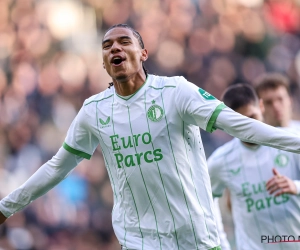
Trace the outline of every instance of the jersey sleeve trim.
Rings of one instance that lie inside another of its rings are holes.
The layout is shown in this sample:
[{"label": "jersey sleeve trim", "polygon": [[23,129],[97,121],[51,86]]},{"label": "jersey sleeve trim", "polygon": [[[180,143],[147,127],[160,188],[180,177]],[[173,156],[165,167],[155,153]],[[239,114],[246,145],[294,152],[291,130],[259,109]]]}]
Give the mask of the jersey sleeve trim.
[{"label": "jersey sleeve trim", "polygon": [[211,133],[215,130],[217,129],[214,127],[213,126],[217,118],[220,113],[226,106],[224,103],[220,103],[216,108],[213,113],[207,125],[206,130],[206,131]]},{"label": "jersey sleeve trim", "polygon": [[71,147],[66,143],[64,141],[63,146],[63,148],[69,152],[76,155],[89,160],[91,157],[92,156],[86,153],[75,149]]},{"label": "jersey sleeve trim", "polygon": [[222,194],[214,194],[213,192],[212,196],[213,194],[213,198],[218,198],[222,197]]}]

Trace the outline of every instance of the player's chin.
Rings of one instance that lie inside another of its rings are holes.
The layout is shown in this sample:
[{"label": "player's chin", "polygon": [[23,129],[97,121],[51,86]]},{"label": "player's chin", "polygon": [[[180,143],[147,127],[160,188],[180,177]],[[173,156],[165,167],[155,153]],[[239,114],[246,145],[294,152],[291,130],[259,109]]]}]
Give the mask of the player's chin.
[{"label": "player's chin", "polygon": [[129,77],[129,75],[124,72],[125,73],[121,72],[123,73],[119,72],[121,73],[115,74],[114,79],[118,81],[122,81],[120,82],[127,80]]},{"label": "player's chin", "polygon": [[113,79],[118,81],[123,80],[128,78],[128,74],[123,70],[119,69],[115,70],[117,69],[109,69],[111,70],[107,70],[107,72],[110,76]]}]

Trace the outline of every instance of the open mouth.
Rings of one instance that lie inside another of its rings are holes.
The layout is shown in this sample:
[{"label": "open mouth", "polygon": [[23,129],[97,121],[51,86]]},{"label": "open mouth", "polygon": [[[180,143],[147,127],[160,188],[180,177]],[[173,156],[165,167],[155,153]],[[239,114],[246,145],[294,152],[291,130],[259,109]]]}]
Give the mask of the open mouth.
[{"label": "open mouth", "polygon": [[126,60],[120,57],[114,57],[111,62],[114,66],[118,66],[122,64],[123,60],[124,61]]}]

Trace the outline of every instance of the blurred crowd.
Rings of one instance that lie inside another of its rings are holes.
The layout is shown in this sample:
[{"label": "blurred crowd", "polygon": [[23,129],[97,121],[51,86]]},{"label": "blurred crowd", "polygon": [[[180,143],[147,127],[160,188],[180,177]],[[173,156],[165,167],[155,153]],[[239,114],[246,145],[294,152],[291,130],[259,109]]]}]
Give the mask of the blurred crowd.
[{"label": "blurred crowd", "polygon": [[[3,197],[20,185],[45,162],[51,158],[62,144],[68,128],[86,98],[107,88],[111,80],[102,66],[101,43],[105,30],[116,23],[128,23],[140,32],[150,56],[145,65],[150,73],[169,76],[181,75],[219,98],[225,88],[231,84],[242,82],[250,83],[261,73],[273,71],[283,73],[289,77],[294,100],[294,119],[300,119],[300,0],[114,0],[0,0],[0,196]],[[114,235],[111,223],[111,212],[113,205],[112,191],[100,149],[98,149],[90,161],[85,160],[58,186],[9,219],[5,225],[0,227],[0,250],[115,250],[120,248]],[[203,132],[203,139],[207,157],[218,146],[229,140],[229,136],[217,131],[210,135]]]}]

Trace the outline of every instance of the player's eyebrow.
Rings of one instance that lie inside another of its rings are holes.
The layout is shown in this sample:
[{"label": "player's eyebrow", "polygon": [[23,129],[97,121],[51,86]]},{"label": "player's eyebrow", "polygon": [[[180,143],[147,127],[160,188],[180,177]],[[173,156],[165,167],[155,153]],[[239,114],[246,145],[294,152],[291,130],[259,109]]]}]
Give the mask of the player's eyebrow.
[{"label": "player's eyebrow", "polygon": [[[127,39],[132,40],[132,38],[128,36],[122,36],[117,38],[120,40]],[[107,39],[103,41],[102,40],[102,45],[106,43],[111,41],[111,39]]]}]

